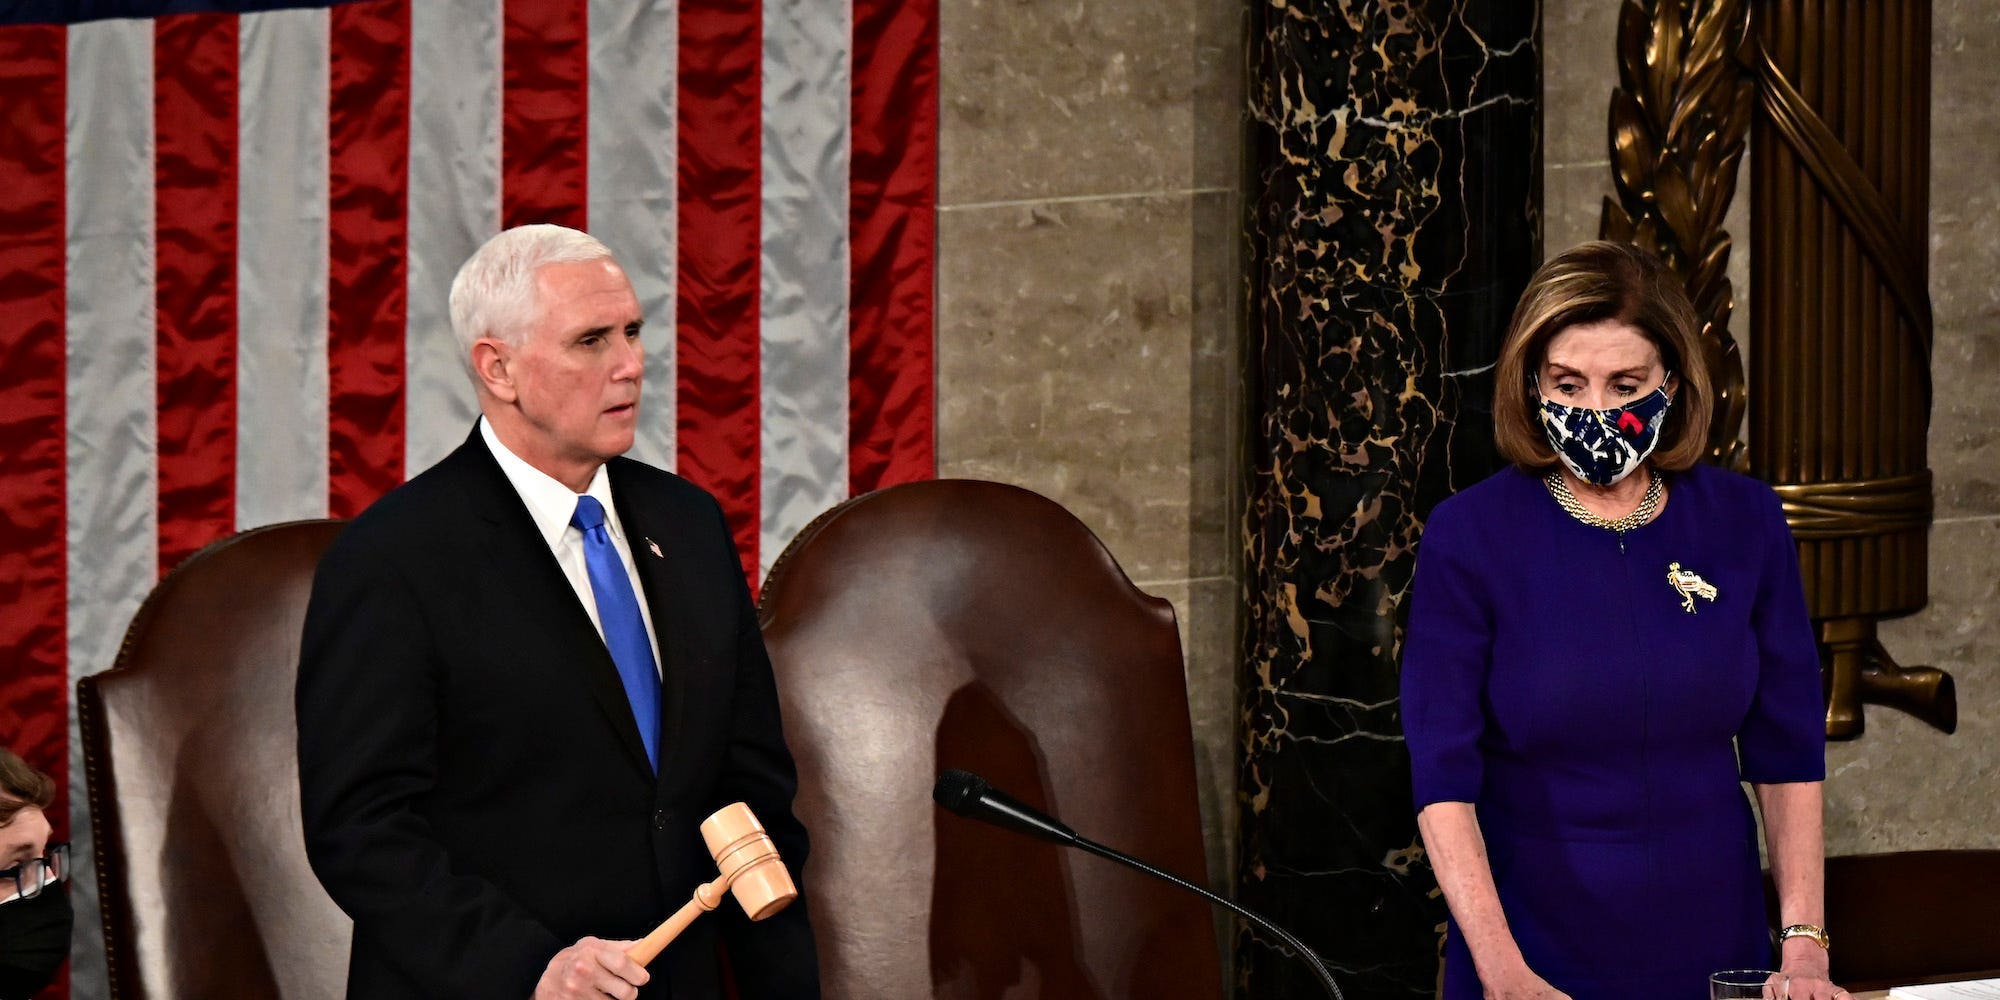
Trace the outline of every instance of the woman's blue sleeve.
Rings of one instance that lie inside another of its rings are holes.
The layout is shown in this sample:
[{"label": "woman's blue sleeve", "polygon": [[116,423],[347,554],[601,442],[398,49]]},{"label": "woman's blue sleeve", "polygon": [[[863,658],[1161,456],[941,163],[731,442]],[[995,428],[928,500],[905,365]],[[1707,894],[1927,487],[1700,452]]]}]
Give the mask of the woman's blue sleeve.
[{"label": "woman's blue sleeve", "polygon": [[1462,518],[1461,504],[1448,501],[1435,510],[1422,535],[1413,583],[1412,606],[1404,643],[1400,683],[1404,729],[1411,761],[1415,807],[1419,810],[1437,801],[1477,802],[1485,767],[1479,744],[1485,727],[1484,702],[1493,635],[1492,611],[1473,566],[1477,555],[1470,549],[1474,534]]},{"label": "woman's blue sleeve", "polygon": [[1825,773],[1825,728],[1820,659],[1804,593],[1795,542],[1776,496],[1765,490],[1760,524],[1763,552],[1760,582],[1751,617],[1759,652],[1759,678],[1753,702],[1737,736],[1740,772],[1745,781],[1764,784],[1823,780]]}]

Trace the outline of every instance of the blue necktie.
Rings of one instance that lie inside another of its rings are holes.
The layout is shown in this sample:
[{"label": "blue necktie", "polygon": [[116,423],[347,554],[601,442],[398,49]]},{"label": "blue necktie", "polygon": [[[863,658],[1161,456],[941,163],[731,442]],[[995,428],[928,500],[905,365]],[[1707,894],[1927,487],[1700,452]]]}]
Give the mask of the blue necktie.
[{"label": "blue necktie", "polygon": [[570,523],[582,531],[587,572],[598,611],[606,645],[617,667],[650,762],[657,771],[660,700],[660,683],[644,622],[630,579],[605,526],[605,512],[597,498],[581,495]]}]

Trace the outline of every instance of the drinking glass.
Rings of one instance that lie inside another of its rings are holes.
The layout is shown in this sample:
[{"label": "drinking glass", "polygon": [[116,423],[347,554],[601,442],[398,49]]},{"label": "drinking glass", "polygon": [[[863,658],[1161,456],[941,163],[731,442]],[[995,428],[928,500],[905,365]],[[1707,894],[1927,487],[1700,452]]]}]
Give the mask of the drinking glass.
[{"label": "drinking glass", "polygon": [[1728,970],[1714,973],[1710,980],[1710,1000],[1757,1000],[1766,996],[1765,987],[1775,972],[1768,970]]}]

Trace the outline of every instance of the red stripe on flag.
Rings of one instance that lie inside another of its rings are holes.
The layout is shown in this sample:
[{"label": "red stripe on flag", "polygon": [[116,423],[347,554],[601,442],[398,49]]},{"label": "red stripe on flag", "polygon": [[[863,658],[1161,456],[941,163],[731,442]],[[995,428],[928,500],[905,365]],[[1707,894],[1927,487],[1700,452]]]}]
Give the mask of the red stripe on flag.
[{"label": "red stripe on flag", "polygon": [[0,695],[0,743],[56,779],[56,800],[46,812],[60,839],[68,837],[65,447],[65,31],[61,26],[0,27],[0,178],[0,346],[0,479],[0,670],[7,678]]},{"label": "red stripe on flag", "polygon": [[850,232],[852,284],[850,312],[850,495],[935,476],[934,273],[938,95],[938,0],[855,0]]},{"label": "red stripe on flag", "polygon": [[679,473],[716,494],[729,518],[748,578],[754,579],[758,563],[758,525],[760,513],[759,337],[761,61],[762,46],[760,6],[729,0],[690,0],[680,9],[678,231],[677,428]]},{"label": "red stripe on flag", "polygon": [[352,517],[403,480],[405,425],[405,342],[411,27],[409,0],[382,0],[333,7],[330,13],[329,93],[328,384],[329,513],[334,517]]},{"label": "red stripe on flag", "polygon": [[587,200],[588,45],[586,0],[506,0],[504,9],[502,125],[502,228],[532,223],[554,223],[581,230],[586,228]]},{"label": "red stripe on flag", "polygon": [[155,20],[156,227],[158,248],[157,355],[159,554],[161,572],[234,529],[236,398],[236,327],[238,23],[234,15],[193,14],[164,17]]}]

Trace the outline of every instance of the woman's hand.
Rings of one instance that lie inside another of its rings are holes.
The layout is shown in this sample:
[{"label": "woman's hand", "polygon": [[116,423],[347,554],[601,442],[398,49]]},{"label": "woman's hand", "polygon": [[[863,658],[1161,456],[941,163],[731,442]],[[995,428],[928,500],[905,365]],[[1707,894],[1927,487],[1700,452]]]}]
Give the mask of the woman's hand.
[{"label": "woman's hand", "polygon": [[1848,993],[1826,976],[1826,951],[1808,938],[1791,938],[1784,943],[1784,968],[1770,979],[1770,995],[1779,1000],[1848,1000]]},{"label": "woman's hand", "polygon": [[1845,1000],[1851,995],[1827,979],[1824,972],[1799,971],[1782,971],[1772,977],[1767,987],[1767,995],[1775,1000]]},{"label": "woman's hand", "polygon": [[[1487,997],[1504,1000],[1570,1000],[1529,969],[1509,929],[1499,901],[1473,804],[1440,800],[1425,807],[1416,818],[1436,876],[1457,923]],[[1465,975],[1468,970],[1447,967],[1446,976]]]},{"label": "woman's hand", "polygon": [[1517,968],[1493,977],[1482,977],[1485,997],[1489,1000],[1570,1000],[1568,995],[1556,989],[1529,968],[1525,963],[1520,963]]},{"label": "woman's hand", "polygon": [[1827,951],[1809,938],[1794,937],[1786,940],[1781,950],[1782,969],[1770,982],[1768,995],[1779,1000],[1846,1000],[1849,994],[1830,981]]}]

